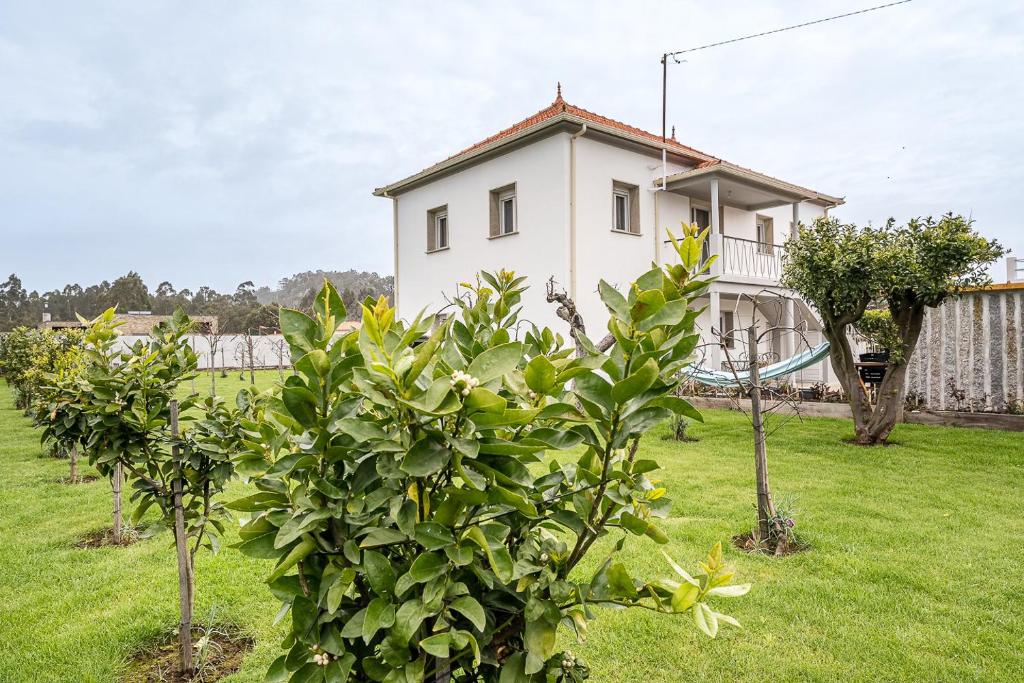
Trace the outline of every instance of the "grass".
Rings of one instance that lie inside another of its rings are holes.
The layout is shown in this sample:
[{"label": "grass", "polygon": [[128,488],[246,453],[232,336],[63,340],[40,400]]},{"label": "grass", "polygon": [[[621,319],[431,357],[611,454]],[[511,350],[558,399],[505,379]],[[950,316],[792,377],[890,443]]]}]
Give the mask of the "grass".
[{"label": "grass", "polygon": [[[811,419],[784,425],[769,441],[770,474],[776,495],[796,497],[798,529],[812,550],[782,559],[750,556],[728,546],[726,559],[754,588],[745,598],[719,602],[720,609],[739,618],[746,628],[725,630],[714,642],[700,635],[687,620],[640,611],[601,611],[586,644],[564,643],[592,665],[592,680],[655,683],[689,680],[728,681],[1011,681],[1024,679],[1024,521],[1019,504],[1024,487],[1024,440],[1020,434],[900,424],[888,448],[866,449],[844,444],[852,429],[843,420]],[[168,539],[145,540],[129,548],[72,549],[75,538],[109,523],[109,486],[103,481],[72,487],[53,482],[66,471],[66,462],[41,458],[37,433],[12,405],[7,387],[0,386],[0,661],[1,681],[113,681],[126,660],[177,622],[175,558]],[[753,465],[749,427],[741,414],[714,410],[690,431],[700,441],[686,444],[659,439],[664,428],[644,439],[643,456],[659,459],[674,506],[666,527],[672,542],[665,549],[685,566],[693,566],[715,542],[749,529],[753,520]],[[197,615],[212,609],[256,639],[256,647],[231,681],[259,681],[276,654],[283,632],[271,626],[279,605],[262,583],[269,565],[226,548],[218,557],[200,556]],[[632,539],[623,552],[638,577],[670,576],[670,569],[650,541]],[[243,384],[234,376],[217,382],[222,393],[231,393]],[[259,373],[258,384],[268,386],[278,379],[276,371]]]}]

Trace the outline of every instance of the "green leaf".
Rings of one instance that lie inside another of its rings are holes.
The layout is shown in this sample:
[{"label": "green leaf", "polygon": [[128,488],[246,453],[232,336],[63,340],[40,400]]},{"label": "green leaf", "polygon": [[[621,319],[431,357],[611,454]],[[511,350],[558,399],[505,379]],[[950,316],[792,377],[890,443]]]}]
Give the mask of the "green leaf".
[{"label": "green leaf", "polygon": [[455,543],[455,539],[450,529],[438,523],[429,521],[418,523],[415,528],[415,540],[421,545],[428,550],[437,550]]},{"label": "green leaf", "polygon": [[342,300],[334,286],[329,280],[325,278],[323,286],[314,301],[313,309],[315,313],[325,320],[329,317],[333,317],[335,321],[335,329],[328,330],[328,336],[333,335],[338,324],[344,321],[346,317],[346,309]]},{"label": "green leaf", "polygon": [[649,358],[643,365],[627,377],[615,383],[611,390],[612,399],[617,403],[621,404],[638,395],[648,389],[658,377],[659,371],[658,363],[653,359]]},{"label": "green leaf", "polygon": [[506,400],[488,389],[481,387],[475,387],[464,400],[464,405],[469,413],[483,412],[501,414],[505,409],[507,404]]},{"label": "green leaf", "polygon": [[718,622],[716,614],[709,606],[702,602],[694,605],[692,609],[693,619],[698,628],[712,638],[716,637],[718,630]]},{"label": "green leaf", "polygon": [[612,590],[614,595],[629,599],[633,599],[637,597],[637,592],[635,584],[633,580],[630,576],[624,564],[620,562],[616,562],[609,567],[608,575],[609,588]]},{"label": "green leaf", "polygon": [[362,626],[361,632],[364,642],[369,644],[375,634],[382,628],[389,628],[395,623],[395,608],[389,601],[381,597],[377,597],[372,600],[367,607]]},{"label": "green leaf", "polygon": [[381,553],[371,550],[364,550],[363,555],[363,568],[371,588],[377,595],[388,597],[393,594],[396,580],[396,573],[390,561]]},{"label": "green leaf", "polygon": [[424,583],[445,573],[449,568],[449,564],[448,560],[445,556],[434,553],[426,553],[418,555],[411,565],[408,573],[412,580],[417,583]]},{"label": "green leaf", "polygon": [[556,368],[546,356],[538,355],[529,362],[524,372],[524,377],[528,387],[538,394],[546,395],[555,385],[558,374]]},{"label": "green leaf", "polygon": [[514,343],[503,344],[487,349],[474,358],[467,369],[468,374],[478,379],[483,384],[500,377],[516,368],[522,359],[523,347],[521,343],[513,342]]},{"label": "green leaf", "polygon": [[615,316],[623,320],[628,320],[629,316],[629,308],[626,299],[617,290],[602,279],[598,284],[598,291],[602,301]]},{"label": "green leaf", "polygon": [[686,400],[675,396],[663,396],[650,401],[647,405],[667,408],[674,413],[694,420],[703,423],[704,419],[703,415]]},{"label": "green leaf", "polygon": [[677,613],[684,612],[693,606],[701,592],[699,587],[689,583],[682,583],[673,593],[671,601],[672,610]]},{"label": "green leaf", "polygon": [[435,657],[440,658],[448,658],[450,653],[449,649],[451,642],[451,634],[447,633],[439,633],[420,640],[419,644],[422,650]]},{"label": "green leaf", "polygon": [[642,291],[638,294],[635,302],[630,310],[631,321],[635,322],[639,322],[653,315],[662,309],[666,305],[666,300],[663,292],[659,289],[653,289]]},{"label": "green leaf", "polygon": [[415,477],[426,477],[440,472],[450,459],[451,452],[445,445],[426,437],[414,443],[403,459],[401,466],[401,470]]},{"label": "green leaf", "polygon": [[405,541],[409,538],[400,531],[389,528],[376,528],[364,537],[359,546],[361,548],[370,548],[388,545]]},{"label": "green leaf", "polygon": [[317,400],[314,394],[304,387],[292,386],[285,386],[282,391],[282,399],[291,416],[303,426],[308,428],[314,426],[317,421]]},{"label": "green leaf", "polygon": [[267,583],[271,583],[281,577],[291,568],[316,549],[316,543],[310,538],[306,537],[294,547],[269,576],[266,580]]},{"label": "green leaf", "polygon": [[461,614],[469,620],[477,630],[482,633],[486,626],[486,616],[483,608],[477,600],[470,596],[462,596],[453,601],[449,605],[449,609]]},{"label": "green leaf", "polygon": [[[287,308],[280,308],[280,323],[282,334],[290,346],[303,352],[308,352],[314,349],[318,328],[316,323],[307,315],[299,311]],[[293,354],[297,357],[301,354]]]}]

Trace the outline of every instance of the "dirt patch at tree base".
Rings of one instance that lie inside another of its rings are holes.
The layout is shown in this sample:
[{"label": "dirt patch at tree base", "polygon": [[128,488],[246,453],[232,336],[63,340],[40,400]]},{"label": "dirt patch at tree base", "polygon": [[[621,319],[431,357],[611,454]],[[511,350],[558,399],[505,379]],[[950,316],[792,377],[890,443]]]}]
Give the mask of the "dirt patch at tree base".
[{"label": "dirt patch at tree base", "polygon": [[233,626],[218,625],[212,628],[194,627],[193,633],[195,672],[190,675],[181,672],[179,668],[179,655],[177,635],[173,634],[165,636],[149,648],[142,650],[129,660],[125,674],[119,679],[120,683],[212,683],[238,671],[244,657],[254,646],[254,640]]},{"label": "dirt patch at tree base", "polygon": [[748,553],[782,557],[809,550],[810,545],[797,539],[788,541],[781,546],[772,539],[764,542],[756,538],[753,530],[732,537],[732,542],[734,546]]},{"label": "dirt patch at tree base", "polygon": [[76,481],[72,482],[70,477],[65,476],[59,477],[53,480],[54,483],[65,485],[75,485],[91,483],[97,481],[99,477],[95,475],[83,475],[78,477]]},{"label": "dirt patch at tree base", "polygon": [[138,541],[139,537],[137,532],[127,530],[122,532],[120,543],[115,543],[113,537],[113,527],[106,527],[88,533],[83,536],[73,544],[75,548],[84,549],[91,549],[103,547],[123,547],[131,545]]}]

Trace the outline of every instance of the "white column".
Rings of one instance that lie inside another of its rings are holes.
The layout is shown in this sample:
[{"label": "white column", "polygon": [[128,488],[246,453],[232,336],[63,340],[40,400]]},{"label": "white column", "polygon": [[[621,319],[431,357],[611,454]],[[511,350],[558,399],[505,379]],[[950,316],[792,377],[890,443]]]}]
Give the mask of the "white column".
[{"label": "white column", "polygon": [[721,334],[720,323],[721,314],[720,303],[720,294],[715,283],[712,283],[709,290],[709,306],[710,326],[709,333],[705,341],[711,343],[710,352],[707,357],[710,361],[710,368],[717,371],[721,369],[722,359],[722,354],[721,349],[717,342],[719,341],[716,335],[711,334],[711,329],[716,330]]},{"label": "white column", "polygon": [[[710,273],[713,275],[721,275],[723,271],[723,247],[721,234],[722,230],[720,223],[719,192],[719,182],[717,178],[711,178],[710,183],[710,202],[711,224],[710,245],[711,253],[719,255],[718,259],[713,263]],[[717,327],[718,323],[717,312],[713,324]],[[717,371],[718,366],[714,367]]]},{"label": "white column", "polygon": [[781,326],[788,329],[783,329],[780,349],[783,360],[790,358],[794,355],[797,342],[796,332],[791,329],[795,326],[795,301],[791,298],[786,298],[783,305]]},{"label": "white column", "polygon": [[796,237],[799,224],[800,204],[799,202],[794,202],[792,205],[792,223],[790,233],[790,237]]}]

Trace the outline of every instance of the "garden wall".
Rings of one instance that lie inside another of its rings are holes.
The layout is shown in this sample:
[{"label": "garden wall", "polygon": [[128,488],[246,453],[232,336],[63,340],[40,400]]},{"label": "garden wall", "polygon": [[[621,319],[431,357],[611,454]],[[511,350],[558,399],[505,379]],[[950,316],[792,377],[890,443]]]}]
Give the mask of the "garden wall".
[{"label": "garden wall", "polygon": [[[276,368],[280,365],[284,367],[290,367],[290,355],[288,346],[281,335],[253,335],[254,367],[259,368]],[[214,362],[216,368],[235,368],[248,367],[247,344],[244,335],[223,335],[219,342]],[[202,335],[188,335],[188,343],[197,354],[199,369],[211,368],[210,346],[208,338]],[[125,346],[130,346],[139,340],[149,341],[150,337],[146,335],[121,335],[118,340]]]},{"label": "garden wall", "polygon": [[[1003,412],[1024,404],[1024,326],[1022,322],[1022,307],[1024,303],[1024,283],[993,286],[987,290],[969,293],[946,302],[938,308],[928,309],[919,342],[908,368],[907,390],[920,396],[930,410],[986,410]],[[959,402],[953,393],[962,393]]]}]

